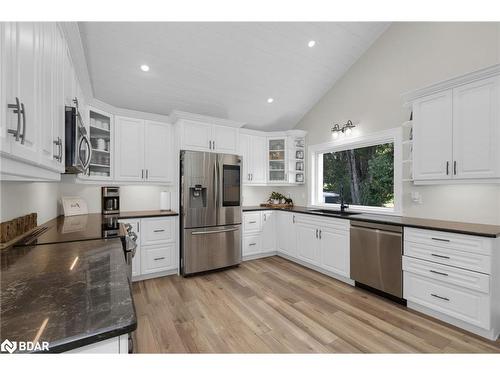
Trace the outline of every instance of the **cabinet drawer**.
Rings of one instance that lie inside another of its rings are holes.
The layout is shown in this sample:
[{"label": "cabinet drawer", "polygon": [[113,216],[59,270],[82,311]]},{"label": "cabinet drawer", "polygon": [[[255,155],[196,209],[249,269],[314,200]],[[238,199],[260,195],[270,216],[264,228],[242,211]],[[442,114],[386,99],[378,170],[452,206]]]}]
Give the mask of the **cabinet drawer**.
[{"label": "cabinet drawer", "polygon": [[243,256],[246,256],[256,254],[261,252],[261,236],[259,235],[253,235],[251,236],[245,236],[243,239]]},{"label": "cabinet drawer", "polygon": [[490,284],[490,276],[480,273],[438,264],[432,262],[416,259],[409,257],[403,255],[403,270],[416,274],[449,283],[459,287],[463,287],[480,292],[489,294]]},{"label": "cabinet drawer", "polygon": [[490,298],[488,294],[477,292],[439,281],[430,277],[426,277],[410,272],[404,271],[404,298],[408,301],[418,304],[438,312],[485,329],[490,329]]},{"label": "cabinet drawer", "polygon": [[173,242],[175,239],[175,218],[150,218],[146,219],[141,219],[141,245],[148,245],[167,242]]},{"label": "cabinet drawer", "polygon": [[341,230],[349,230],[350,226],[350,222],[349,220],[330,217],[326,218],[315,215],[303,214],[294,214],[296,223],[306,224],[313,225],[326,228]]},{"label": "cabinet drawer", "polygon": [[174,253],[175,253],[175,244],[163,244],[161,245],[155,245],[143,247],[141,249],[141,274],[153,273],[176,268]]},{"label": "cabinet drawer", "polygon": [[244,216],[244,220],[243,224],[244,228],[244,233],[260,232],[261,228],[261,213],[259,212],[252,212],[250,213],[244,213],[243,218]]},{"label": "cabinet drawer", "polygon": [[412,228],[405,228],[404,233],[404,237],[405,241],[414,242],[420,244],[424,244],[442,247],[445,248],[470,252],[478,254],[490,255],[493,248],[493,239],[482,237],[437,231]]},{"label": "cabinet drawer", "polygon": [[490,257],[484,255],[462,251],[452,249],[438,246],[431,245],[424,243],[419,243],[404,241],[404,254],[416,258],[426,260],[438,263],[461,268],[468,270],[475,271],[487,274],[490,274]]}]

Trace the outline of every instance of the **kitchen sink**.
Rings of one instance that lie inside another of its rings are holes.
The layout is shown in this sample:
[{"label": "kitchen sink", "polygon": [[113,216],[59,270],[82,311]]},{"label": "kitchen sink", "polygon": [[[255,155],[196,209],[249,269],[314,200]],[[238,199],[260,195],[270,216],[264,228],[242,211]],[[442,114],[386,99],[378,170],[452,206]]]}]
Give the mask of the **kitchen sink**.
[{"label": "kitchen sink", "polygon": [[328,214],[335,215],[348,216],[360,214],[357,212],[349,212],[345,211],[343,212],[339,210],[319,209],[312,209],[307,211],[318,213]]}]

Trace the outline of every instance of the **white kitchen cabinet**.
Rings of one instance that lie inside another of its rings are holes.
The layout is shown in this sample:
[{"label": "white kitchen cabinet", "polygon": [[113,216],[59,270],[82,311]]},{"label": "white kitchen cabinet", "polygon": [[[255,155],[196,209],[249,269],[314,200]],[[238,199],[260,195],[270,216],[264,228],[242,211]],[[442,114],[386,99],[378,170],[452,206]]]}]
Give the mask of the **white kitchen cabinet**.
[{"label": "white kitchen cabinet", "polygon": [[278,212],[277,221],[277,232],[278,240],[277,242],[278,252],[284,253],[286,255],[294,257],[296,256],[296,251],[297,247],[295,234],[297,229],[295,223],[295,214],[284,212]]},{"label": "white kitchen cabinet", "polygon": [[350,276],[350,240],[349,233],[344,230],[334,229],[327,226],[321,226],[319,234],[319,239],[320,267],[333,273],[349,278]]},{"label": "white kitchen cabinet", "polygon": [[247,257],[254,257],[254,256],[262,253],[262,245],[261,240],[262,240],[260,232],[256,234],[250,235],[244,235],[243,238],[242,255],[244,258]]},{"label": "white kitchen cabinet", "polygon": [[262,253],[270,253],[276,251],[276,212],[272,211],[262,211],[261,214],[262,231],[261,238],[261,247]]},{"label": "white kitchen cabinet", "polygon": [[414,182],[423,184],[442,183],[500,182],[500,64],[461,76],[404,95],[407,103],[411,104],[413,112],[413,161],[412,165]]},{"label": "white kitchen cabinet", "polygon": [[121,181],[173,183],[173,178],[174,160],[172,142],[171,126],[168,124],[132,118],[119,117],[115,117],[115,180]]},{"label": "white kitchen cabinet", "polygon": [[172,270],[177,268],[175,253],[175,244],[171,243],[145,246],[141,247],[141,275],[145,275],[159,272]]},{"label": "white kitchen cabinet", "polygon": [[413,134],[414,138],[413,143],[413,178],[417,180],[440,179],[451,179],[452,175],[452,162],[453,158],[452,151],[452,90],[448,90],[418,100],[413,103]]},{"label": "white kitchen cabinet", "polygon": [[145,121],[145,160],[146,178],[148,182],[173,182],[173,162],[172,164],[173,155],[172,134],[171,125],[152,121]]},{"label": "white kitchen cabinet", "polygon": [[115,172],[116,180],[123,181],[142,181],[144,178],[144,120],[120,117],[115,117]]},{"label": "white kitchen cabinet", "polygon": [[266,157],[267,143],[266,137],[246,134],[240,134],[239,141],[239,152],[243,157],[243,166],[242,183],[246,185],[259,184],[266,184],[266,171],[267,161]]},{"label": "white kitchen cabinet", "polygon": [[220,153],[235,154],[237,153],[238,139],[238,129],[229,127],[213,125],[212,130],[212,150]]},{"label": "white kitchen cabinet", "polygon": [[64,354],[128,354],[129,347],[128,346],[128,334],[124,334],[119,336],[114,337],[101,341],[64,352]]},{"label": "white kitchen cabinet", "polygon": [[39,65],[40,61],[40,24],[32,22],[19,22],[10,25],[7,39],[9,55],[7,60],[10,67],[7,77],[7,89],[6,98],[9,106],[16,105],[19,100],[19,106],[15,108],[9,108],[7,112],[7,126],[10,133],[10,149],[9,154],[15,158],[35,164],[39,162],[38,144],[40,113],[38,99],[38,92],[40,81]]},{"label": "white kitchen cabinet", "polygon": [[499,116],[500,100],[499,90],[500,86],[500,81],[499,77],[495,77],[471,83],[453,89],[453,178],[461,179],[494,178],[500,177],[500,120]]},{"label": "white kitchen cabinet", "polygon": [[268,173],[268,179],[267,179],[270,184],[288,183],[288,161],[287,136],[282,137],[269,137],[267,143],[267,157],[268,163],[267,167]]},{"label": "white kitchen cabinet", "polygon": [[404,228],[404,238],[403,275],[404,273],[403,292],[404,297],[408,302],[408,307],[449,323],[487,338],[495,340],[500,332],[500,313],[497,307],[500,290],[498,279],[499,270],[497,252],[499,243],[497,238],[491,238],[412,228]]},{"label": "white kitchen cabinet", "polygon": [[180,137],[181,135],[180,146],[181,150],[187,150],[213,152],[233,154],[237,154],[239,130],[237,128],[224,126],[214,125],[210,123],[185,119],[181,119],[176,124],[180,129]]},{"label": "white kitchen cabinet", "polygon": [[297,257],[302,260],[308,263],[315,265],[319,265],[319,251],[318,234],[319,230],[317,226],[307,224],[303,223],[296,223],[296,237]]}]

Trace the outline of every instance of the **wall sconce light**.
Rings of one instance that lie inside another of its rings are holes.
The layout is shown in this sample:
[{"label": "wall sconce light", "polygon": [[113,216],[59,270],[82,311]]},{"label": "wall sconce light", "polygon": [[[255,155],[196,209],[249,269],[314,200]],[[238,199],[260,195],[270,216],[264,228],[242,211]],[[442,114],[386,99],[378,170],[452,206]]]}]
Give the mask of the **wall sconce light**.
[{"label": "wall sconce light", "polygon": [[338,138],[340,134],[349,135],[352,133],[352,128],[356,127],[355,126],[352,122],[351,120],[348,120],[346,124],[344,124],[341,128],[339,124],[335,124],[331,129],[332,134],[333,138],[337,139]]}]

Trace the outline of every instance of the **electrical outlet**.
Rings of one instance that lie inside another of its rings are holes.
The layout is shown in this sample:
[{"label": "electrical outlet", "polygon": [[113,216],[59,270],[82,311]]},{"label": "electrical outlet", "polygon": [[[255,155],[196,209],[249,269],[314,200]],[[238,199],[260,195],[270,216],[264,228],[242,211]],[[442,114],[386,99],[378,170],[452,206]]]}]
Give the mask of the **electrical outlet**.
[{"label": "electrical outlet", "polygon": [[422,197],[420,193],[421,192],[416,191],[412,191],[411,194],[411,199],[413,203],[422,204]]}]

